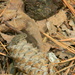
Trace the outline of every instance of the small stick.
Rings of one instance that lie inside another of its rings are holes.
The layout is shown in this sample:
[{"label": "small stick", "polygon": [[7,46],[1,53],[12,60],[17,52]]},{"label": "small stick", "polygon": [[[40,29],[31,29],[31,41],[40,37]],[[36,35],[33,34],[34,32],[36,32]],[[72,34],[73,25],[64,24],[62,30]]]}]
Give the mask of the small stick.
[{"label": "small stick", "polygon": [[[64,75],[68,75],[68,74],[70,70],[70,68],[69,68],[65,71]],[[73,61],[72,61],[69,66],[73,64],[75,62]]]},{"label": "small stick", "polygon": [[70,38],[66,39],[63,39],[59,41],[64,41],[62,42],[67,41],[75,40],[75,38]]},{"label": "small stick", "polygon": [[75,60],[75,57],[71,58],[60,62],[58,63],[51,63],[54,65],[55,64],[59,64],[67,62],[73,60]]},{"label": "small stick", "polygon": [[[0,15],[0,17],[3,15],[7,8],[8,6],[9,8],[8,4],[4,9]],[[12,0],[8,1],[10,2]]]},{"label": "small stick", "polygon": [[[55,71],[58,71],[56,67],[54,67]],[[60,75],[60,73],[57,74]]]},{"label": "small stick", "polygon": [[6,56],[6,54],[0,52],[0,54]]},{"label": "small stick", "polygon": [[65,4],[70,10],[74,16],[75,18],[75,11],[73,7],[65,0],[62,1],[65,3]]},{"label": "small stick", "polygon": [[71,0],[74,5],[75,3],[75,1],[73,0]]},{"label": "small stick", "polygon": [[0,16],[1,17],[7,8],[7,5],[1,13]]},{"label": "small stick", "polygon": [[74,49],[64,45],[65,43],[60,42],[54,39],[50,36],[45,33],[41,32],[41,33],[51,40],[59,46],[61,46],[62,47],[75,54],[75,50]]},{"label": "small stick", "polygon": [[55,73],[55,74],[63,71],[74,66],[75,66],[75,64],[71,65],[60,70],[56,72]]},{"label": "small stick", "polygon": [[0,42],[5,51],[8,53],[8,51],[5,47],[1,41]]},{"label": "small stick", "polygon": [[18,33],[22,33],[24,32],[20,31],[16,28],[12,26],[7,22],[6,21],[4,22],[6,26],[15,31]]}]

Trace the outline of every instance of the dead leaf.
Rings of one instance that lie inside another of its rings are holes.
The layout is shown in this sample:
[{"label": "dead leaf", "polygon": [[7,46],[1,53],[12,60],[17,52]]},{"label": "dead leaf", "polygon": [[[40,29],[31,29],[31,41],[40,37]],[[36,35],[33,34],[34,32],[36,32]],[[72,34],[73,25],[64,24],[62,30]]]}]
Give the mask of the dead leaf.
[{"label": "dead leaf", "polygon": [[0,27],[0,31],[5,32],[9,30],[9,29],[5,24],[1,24]]},{"label": "dead leaf", "polygon": [[57,30],[57,28],[52,24],[54,23],[52,23],[48,21],[47,23],[46,21],[47,28],[49,32],[50,36],[52,34],[56,34]]},{"label": "dead leaf", "polygon": [[1,20],[5,21],[10,19],[15,18],[18,10],[22,9],[23,2],[21,1],[23,0],[10,0],[10,1],[6,7],[6,9],[3,14],[2,17],[3,15],[3,19]]},{"label": "dead leaf", "polygon": [[43,46],[45,50],[45,52],[48,52],[49,51],[51,47],[54,47],[52,45],[47,42],[43,44],[45,45]]},{"label": "dead leaf", "polygon": [[49,22],[53,23],[53,25],[55,25],[60,26],[63,22],[67,20],[66,11],[60,10],[58,13],[47,19]]},{"label": "dead leaf", "polygon": [[60,56],[58,58],[62,59],[63,60],[67,59],[72,58],[72,54],[70,53],[59,51],[57,51],[56,54],[56,56]]},{"label": "dead leaf", "polygon": [[46,21],[47,20],[43,20],[39,21],[36,21],[38,27],[40,31],[45,32],[47,30]]},{"label": "dead leaf", "polygon": [[3,17],[2,21],[6,21],[15,17],[16,15],[16,10],[9,10],[7,9],[3,15],[2,19]]},{"label": "dead leaf", "polygon": [[[61,24],[67,20],[66,11],[63,10],[60,10],[59,12],[51,17],[49,17],[47,20],[46,19],[39,21],[36,22],[38,26],[40,31],[44,32],[45,31],[47,30],[47,27],[50,32],[50,34],[56,32],[56,28],[53,26],[52,25],[55,25],[59,27]],[[47,25],[49,25],[47,26]],[[48,27],[49,26],[49,27]]]},{"label": "dead leaf", "polygon": [[[34,38],[37,42],[37,46],[42,50],[43,50],[43,44],[41,35],[38,27],[37,26],[36,22],[23,12],[24,11],[18,10],[17,13],[16,18],[13,18],[13,20],[9,21],[10,25],[11,25],[16,28],[20,30],[24,29],[27,31],[28,35],[29,35]],[[25,28],[26,26],[26,29]],[[32,41],[32,40],[31,39],[31,41]]]},{"label": "dead leaf", "polygon": [[9,43],[11,41],[14,36],[15,35],[11,36],[6,34],[0,32],[0,33],[4,40],[8,41],[6,42]]}]

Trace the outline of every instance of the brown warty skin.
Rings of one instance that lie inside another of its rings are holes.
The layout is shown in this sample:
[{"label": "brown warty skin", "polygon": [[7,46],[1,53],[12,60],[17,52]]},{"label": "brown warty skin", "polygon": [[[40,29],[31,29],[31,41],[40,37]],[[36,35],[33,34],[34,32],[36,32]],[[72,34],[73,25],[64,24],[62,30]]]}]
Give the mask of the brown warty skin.
[{"label": "brown warty skin", "polygon": [[56,13],[56,10],[60,7],[57,6],[60,1],[61,0],[23,0],[25,3],[25,12],[32,18],[36,20],[40,20],[45,19],[51,16],[55,13]]}]

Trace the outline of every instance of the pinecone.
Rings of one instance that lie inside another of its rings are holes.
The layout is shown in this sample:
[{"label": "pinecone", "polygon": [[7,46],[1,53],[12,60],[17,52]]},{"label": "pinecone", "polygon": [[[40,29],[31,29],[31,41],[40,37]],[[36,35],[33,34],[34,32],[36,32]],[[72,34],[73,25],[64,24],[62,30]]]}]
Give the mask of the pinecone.
[{"label": "pinecone", "polygon": [[14,61],[14,65],[18,67],[16,68],[18,68],[26,74],[29,75],[49,75],[48,70],[48,59],[47,59],[45,54],[41,52],[36,48],[34,48],[32,44],[26,42],[28,41],[25,39],[27,37],[26,34],[20,34],[15,37],[13,39],[10,43],[7,48],[8,48],[10,56],[12,57]]}]

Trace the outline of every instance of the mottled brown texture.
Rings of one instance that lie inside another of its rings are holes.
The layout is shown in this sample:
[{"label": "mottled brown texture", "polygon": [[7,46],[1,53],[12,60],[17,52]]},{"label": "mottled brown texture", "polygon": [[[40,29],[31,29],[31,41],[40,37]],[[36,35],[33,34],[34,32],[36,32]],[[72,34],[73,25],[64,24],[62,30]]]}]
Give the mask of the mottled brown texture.
[{"label": "mottled brown texture", "polygon": [[48,56],[46,54],[40,51],[36,48],[34,48],[32,44],[28,43],[27,42],[25,38],[26,38],[26,33],[24,37],[24,33],[23,35],[21,34],[20,34],[15,37],[13,39],[10,43],[7,48],[8,48],[10,56],[12,57],[14,61],[14,65],[18,67],[17,68],[21,69],[20,70],[28,75],[49,75],[48,70],[48,59],[46,57]]},{"label": "mottled brown texture", "polygon": [[60,7],[59,4],[60,0],[59,1],[57,0],[23,0],[25,3],[24,2],[25,6],[25,12],[32,18],[36,20],[40,20],[45,19],[51,16],[55,13],[56,13],[58,8]]}]

